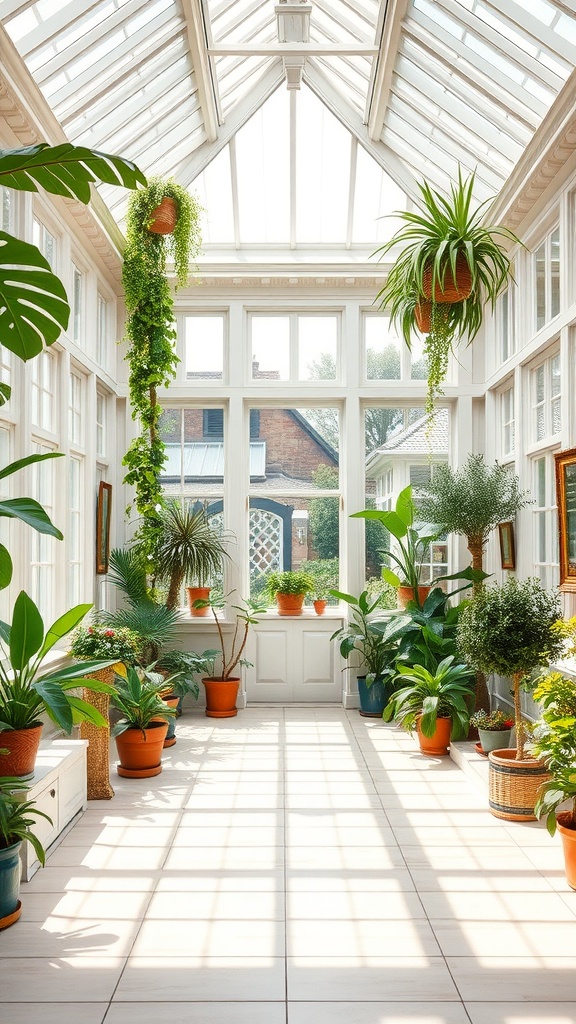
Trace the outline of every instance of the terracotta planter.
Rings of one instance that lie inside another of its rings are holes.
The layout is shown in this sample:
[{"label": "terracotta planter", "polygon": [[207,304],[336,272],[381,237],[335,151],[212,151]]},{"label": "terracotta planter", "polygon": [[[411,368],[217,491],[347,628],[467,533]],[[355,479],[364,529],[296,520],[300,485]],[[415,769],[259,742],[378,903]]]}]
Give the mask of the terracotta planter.
[{"label": "terracotta planter", "polygon": [[278,592],[276,595],[277,606],[279,615],[284,616],[296,616],[302,614],[305,594],[283,594]]},{"label": "terracotta planter", "polygon": [[9,847],[0,850],[0,930],[8,927],[13,924],[19,919],[21,912],[21,905],[19,899],[19,893],[21,872],[20,851],[23,842],[19,841]]},{"label": "terracotta planter", "polygon": [[414,306],[414,317],[418,330],[423,334],[429,334],[431,329],[432,303],[430,300],[423,299]]},{"label": "terracotta planter", "polygon": [[164,197],[159,205],[152,212],[148,230],[153,233],[160,234],[169,234],[173,232],[177,221],[177,206],[174,200],[169,197]]},{"label": "terracotta planter", "polygon": [[0,777],[14,776],[26,779],[31,778],[34,773],[35,765],[43,727],[42,722],[20,730],[7,730],[0,732],[0,749],[7,749],[9,754],[0,754]]},{"label": "terracotta planter", "polygon": [[[407,586],[402,586],[397,588],[398,600],[399,607],[406,608],[410,601],[414,600],[414,588]],[[431,590],[431,586],[418,586],[418,601],[421,606],[423,605]]]},{"label": "terracotta planter", "polygon": [[327,604],[327,600],[315,600],[313,603],[314,609],[317,615],[323,615],[325,611]]},{"label": "terracotta planter", "polygon": [[536,820],[534,808],[540,786],[550,778],[544,762],[526,758],[520,761],[515,760],[516,751],[513,747],[509,749],[498,749],[489,753],[489,806],[493,815],[506,820],[519,821],[529,821]]},{"label": "terracotta planter", "polygon": [[419,720],[417,726],[418,736],[421,752],[427,756],[443,756],[449,754],[450,738],[452,723],[451,718],[437,717],[436,729],[432,737],[428,737],[424,736],[421,730]]},{"label": "terracotta planter", "polygon": [[565,863],[565,870],[567,882],[571,888],[576,889],[576,829],[567,827],[572,815],[568,812],[560,812],[557,816],[557,829],[561,836]]},{"label": "terracotta planter", "polygon": [[187,587],[187,594],[190,613],[192,617],[207,617],[210,611],[210,607],[206,606],[201,608],[194,608],[193,605],[195,600],[208,600],[209,598],[211,587]]},{"label": "terracotta planter", "polygon": [[[455,278],[449,265],[446,269],[442,289],[437,281],[433,298],[436,303],[454,303],[463,301],[470,296],[472,288],[472,278],[466,257],[461,253],[456,260],[456,271]],[[424,269],[422,284],[422,291],[426,299],[432,299],[432,265]]]},{"label": "terracotta planter", "polygon": [[213,677],[207,677],[202,680],[206,693],[206,716],[218,718],[233,717],[237,715],[236,700],[241,679],[234,677],[224,681]]},{"label": "terracotta planter", "polygon": [[120,763],[117,767],[117,772],[121,777],[136,778],[152,777],[159,774],[162,770],[161,759],[164,741],[168,730],[168,723],[164,721],[152,721],[144,731],[144,738],[140,729],[131,727],[115,737],[116,745]]}]

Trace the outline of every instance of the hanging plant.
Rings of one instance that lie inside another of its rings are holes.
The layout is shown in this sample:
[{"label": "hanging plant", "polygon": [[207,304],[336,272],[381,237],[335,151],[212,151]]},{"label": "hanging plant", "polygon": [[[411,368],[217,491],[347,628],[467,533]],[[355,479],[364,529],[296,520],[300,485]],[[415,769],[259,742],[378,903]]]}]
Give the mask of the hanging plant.
[{"label": "hanging plant", "polygon": [[421,199],[419,211],[398,211],[394,214],[405,223],[376,254],[381,259],[399,245],[403,247],[376,299],[382,308],[389,309],[391,320],[400,330],[407,345],[411,348],[413,334],[417,330],[416,313],[420,316],[422,302],[431,301],[431,323],[424,351],[428,359],[428,390],[426,409],[431,412],[446,377],[450,352],[464,336],[470,344],[482,325],[484,306],[488,303],[493,311],[498,297],[513,278],[511,262],[504,243],[522,244],[513,232],[502,226],[487,226],[482,223],[488,201],[473,206],[474,172],[465,179],[459,167],[457,182],[452,183],[447,197],[432,188],[425,182],[419,185]]},{"label": "hanging plant", "polygon": [[[146,555],[151,555],[161,532],[160,511],[164,501],[159,479],[166,457],[165,446],[157,428],[162,410],[157,398],[158,387],[167,387],[174,378],[179,359],[175,349],[176,332],[174,324],[173,298],[167,275],[167,261],[170,256],[174,263],[176,289],[187,283],[191,264],[197,258],[201,243],[199,225],[201,208],[195,198],[175,181],[150,178],[149,185],[131,196],[128,209],[125,252],[122,277],[127,311],[126,337],[129,347],[126,358],[129,363],[129,390],[133,418],[139,420],[143,432],[131,442],[122,462],[128,469],[124,482],[135,487],[135,507],[142,521],[136,535]],[[177,218],[173,234],[160,234],[149,231],[154,211],[166,196],[175,201]]]}]

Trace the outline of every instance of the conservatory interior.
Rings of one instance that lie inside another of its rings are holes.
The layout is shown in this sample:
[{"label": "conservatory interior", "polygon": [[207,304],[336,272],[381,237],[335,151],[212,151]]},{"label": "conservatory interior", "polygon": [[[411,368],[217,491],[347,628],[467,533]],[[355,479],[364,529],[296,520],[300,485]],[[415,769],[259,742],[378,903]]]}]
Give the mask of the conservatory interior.
[{"label": "conservatory interior", "polygon": [[[576,867],[567,861],[576,822],[576,271],[576,2],[566,0],[0,0],[0,867],[6,846],[19,882],[5,911],[0,870],[0,1002],[14,1024],[146,1024],[166,1013],[173,1024],[566,1024],[576,1019]],[[19,700],[35,704],[23,731],[43,733],[32,770],[7,769]],[[481,253],[477,277],[472,241],[416,251],[416,234],[439,237],[449,209],[460,227],[468,214]],[[113,741],[150,732],[162,736],[152,768],[127,768]],[[179,561],[184,529],[198,529],[209,553]],[[448,716],[447,745],[423,749],[427,727]],[[277,608],[282,588],[307,592],[300,613]],[[179,219],[174,233],[160,222],[167,195]],[[175,672],[181,686],[168,709],[164,677]],[[472,276],[466,294],[455,279],[461,258]],[[238,674],[230,705],[211,705]],[[406,608],[395,606],[403,573],[410,591]],[[187,585],[213,588],[187,605]],[[502,787],[520,776],[520,795]]]}]

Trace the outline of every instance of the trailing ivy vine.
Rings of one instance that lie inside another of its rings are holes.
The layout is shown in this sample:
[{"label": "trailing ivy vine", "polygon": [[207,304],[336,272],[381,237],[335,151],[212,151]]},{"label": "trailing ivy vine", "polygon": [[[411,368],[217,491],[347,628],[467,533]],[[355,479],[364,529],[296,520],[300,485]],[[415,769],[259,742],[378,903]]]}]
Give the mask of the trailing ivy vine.
[{"label": "trailing ivy vine", "polygon": [[[142,432],[130,444],[122,462],[128,469],[124,482],[135,487],[134,505],[141,521],[136,536],[147,557],[152,557],[161,529],[160,511],[164,503],[159,479],[166,457],[165,446],[157,428],[162,410],[157,397],[158,388],[169,386],[174,377],[179,360],[175,347],[176,333],[173,308],[173,296],[167,276],[167,259],[171,256],[174,262],[177,289],[187,283],[190,265],[200,252],[199,218],[201,209],[195,197],[174,181],[151,178],[147,187],[134,193],[129,202],[123,270],[123,282],[128,317],[125,334],[129,347],[126,357],[129,364],[129,391],[133,418],[139,420]],[[152,213],[166,195],[175,200],[177,208],[177,224],[171,235],[155,234],[149,230]]]}]

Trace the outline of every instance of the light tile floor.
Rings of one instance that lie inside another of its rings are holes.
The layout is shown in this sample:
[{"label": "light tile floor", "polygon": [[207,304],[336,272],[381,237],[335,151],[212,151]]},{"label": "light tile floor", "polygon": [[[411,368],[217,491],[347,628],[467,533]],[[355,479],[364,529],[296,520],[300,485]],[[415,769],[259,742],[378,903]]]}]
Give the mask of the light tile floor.
[{"label": "light tile floor", "polygon": [[488,813],[486,795],[450,758],[428,759],[419,754],[415,740],[393,727],[336,707],[251,707],[229,720],[208,720],[199,708],[178,720],[178,744],[166,752],[160,777],[139,781],[114,779],[115,799],[93,803],[32,881],[22,887],[23,915],[18,924],[0,935],[0,1019],[22,1024],[151,1024],[163,1019],[173,1024],[573,1024],[576,1019],[576,894],[565,883],[559,839],[552,840],[540,824],[504,824]]}]

